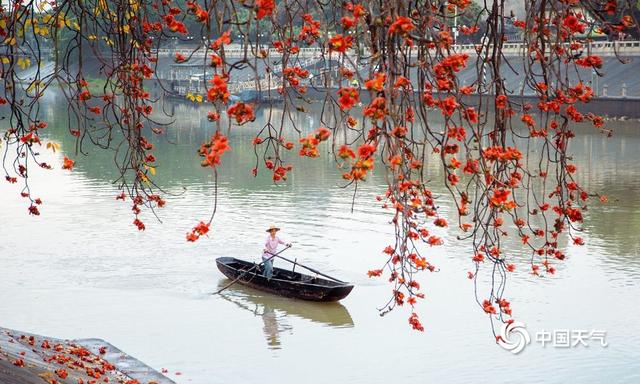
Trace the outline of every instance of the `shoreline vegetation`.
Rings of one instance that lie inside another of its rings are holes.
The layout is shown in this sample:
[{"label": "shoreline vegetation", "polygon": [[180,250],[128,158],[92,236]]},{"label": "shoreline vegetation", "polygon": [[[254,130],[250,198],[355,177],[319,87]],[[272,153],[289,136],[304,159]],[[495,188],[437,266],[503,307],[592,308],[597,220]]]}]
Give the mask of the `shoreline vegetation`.
[{"label": "shoreline vegetation", "polygon": [[0,383],[23,384],[53,384],[104,383],[102,382],[125,384],[175,384],[173,381],[136,359],[128,355],[104,340],[98,339],[63,340],[4,328],[0,327]]}]

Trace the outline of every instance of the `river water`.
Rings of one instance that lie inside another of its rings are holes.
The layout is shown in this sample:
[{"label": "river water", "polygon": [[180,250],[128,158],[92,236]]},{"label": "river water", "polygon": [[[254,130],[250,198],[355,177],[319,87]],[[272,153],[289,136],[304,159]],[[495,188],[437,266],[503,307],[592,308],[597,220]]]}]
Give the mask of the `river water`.
[{"label": "river water", "polygon": [[[220,172],[219,205],[211,236],[194,243],[185,242],[185,233],[211,213],[213,179],[210,170],[201,168],[194,149],[213,132],[206,120],[206,108],[177,104],[169,107],[178,119],[156,143],[159,162],[157,182],[173,195],[167,196],[167,206],[158,212],[163,223],[144,213],[145,232],[136,231],[129,205],[115,200],[113,153],[89,149],[88,156],[75,155],[65,118],[65,103],[52,96],[43,104],[44,119],[50,122],[45,138],[62,143],[62,152],[41,151],[48,161],[59,165],[64,154],[77,160],[74,171],[35,171],[30,182],[34,196],[44,199],[40,217],[31,217],[16,185],[0,182],[0,322],[1,326],[63,338],[101,337],[157,369],[168,368],[170,377],[180,383],[302,383],[527,382],[634,383],[640,381],[640,310],[637,305],[640,288],[640,209],[638,203],[640,196],[640,123],[610,122],[614,137],[608,138],[583,127],[571,147],[585,188],[609,195],[609,204],[593,204],[585,217],[585,247],[567,246],[567,260],[559,265],[556,276],[542,279],[530,276],[522,263],[507,286],[516,319],[525,323],[533,341],[517,356],[496,346],[488,318],[475,304],[472,282],[465,277],[471,266],[469,244],[457,242],[455,227],[441,233],[446,245],[428,250],[429,259],[441,270],[418,278],[427,296],[417,309],[426,332],[411,331],[407,320],[410,310],[399,308],[381,319],[375,309],[385,303],[391,288],[382,280],[366,278],[366,270],[380,266],[382,250],[393,236],[388,216],[374,199],[384,188],[383,174],[375,174],[360,188],[351,212],[351,190],[341,188],[340,172],[326,153],[318,159],[301,159],[291,154],[294,171],[286,184],[275,186],[267,175],[250,176],[255,159],[250,142],[254,129],[246,125],[231,132],[232,150],[224,156]],[[272,224],[280,225],[282,237],[295,243],[289,257],[355,283],[354,292],[338,304],[317,304],[283,299],[236,285],[217,297],[211,293],[228,282],[215,267],[215,257],[228,256],[258,260],[265,228]],[[538,342],[535,337],[554,330],[605,331],[607,348],[594,340],[568,349]],[[307,131],[320,125],[317,112],[293,115],[299,127]],[[451,205],[441,184],[434,182],[433,189],[442,194],[441,211],[451,220]],[[442,176],[432,167],[434,181]]]}]

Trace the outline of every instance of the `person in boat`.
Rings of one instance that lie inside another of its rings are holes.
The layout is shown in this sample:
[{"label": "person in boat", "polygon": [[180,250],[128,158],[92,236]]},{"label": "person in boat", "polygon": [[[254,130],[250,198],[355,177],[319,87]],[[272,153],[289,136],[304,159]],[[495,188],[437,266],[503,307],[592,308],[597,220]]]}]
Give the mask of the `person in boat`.
[{"label": "person in boat", "polygon": [[271,226],[266,230],[269,234],[266,239],[265,244],[263,251],[262,257],[264,264],[264,275],[267,279],[271,279],[273,275],[273,263],[274,259],[272,256],[277,253],[278,246],[282,244],[288,246],[286,247],[291,247],[291,243],[287,243],[278,237],[277,232],[281,229],[275,226]]}]

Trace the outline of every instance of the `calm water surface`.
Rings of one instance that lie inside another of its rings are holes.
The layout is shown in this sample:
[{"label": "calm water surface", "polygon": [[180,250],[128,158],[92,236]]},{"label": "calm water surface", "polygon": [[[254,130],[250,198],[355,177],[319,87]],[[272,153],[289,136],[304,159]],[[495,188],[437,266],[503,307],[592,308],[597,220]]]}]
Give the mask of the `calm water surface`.
[{"label": "calm water surface", "polygon": [[[526,382],[635,383],[640,381],[640,310],[637,305],[640,291],[640,209],[638,203],[640,196],[640,125],[636,123],[611,123],[615,135],[608,139],[584,128],[572,146],[585,188],[610,195],[610,204],[594,204],[585,217],[587,246],[567,248],[568,259],[558,266],[557,277],[533,279],[522,263],[507,287],[516,318],[526,323],[530,332],[559,329],[606,330],[607,348],[596,346],[564,349],[532,344],[516,357],[495,345],[487,317],[475,305],[472,286],[465,273],[471,268],[469,246],[455,241],[456,229],[442,232],[447,245],[427,250],[432,262],[440,268],[439,273],[425,274],[419,280],[428,296],[418,310],[426,330],[423,334],[411,330],[407,323],[408,311],[400,309],[380,319],[375,308],[385,303],[390,287],[382,281],[367,279],[365,272],[383,261],[380,252],[391,238],[389,216],[376,205],[374,196],[384,190],[382,174],[374,175],[361,189],[351,213],[351,190],[340,189],[340,174],[328,156],[312,160],[293,157],[294,173],[286,185],[274,186],[266,174],[255,179],[249,174],[255,160],[250,142],[252,127],[237,128],[231,133],[232,151],[225,155],[220,178],[220,206],[211,236],[194,244],[185,242],[185,232],[210,214],[212,174],[199,166],[194,148],[212,133],[206,121],[206,109],[180,105],[171,107],[179,119],[157,143],[158,182],[175,196],[167,196],[168,206],[160,211],[161,224],[148,214],[143,217],[148,229],[142,233],[134,229],[129,205],[115,200],[112,154],[91,149],[88,157],[74,156],[60,100],[50,99],[44,107],[45,119],[52,122],[47,139],[61,142],[63,153],[44,155],[59,164],[64,153],[78,159],[74,171],[38,171],[31,181],[34,195],[45,200],[39,217],[28,217],[26,203],[15,186],[0,182],[0,322],[2,326],[64,338],[101,337],[157,369],[166,368],[178,383],[321,383]],[[228,282],[216,269],[214,259],[223,255],[258,260],[265,227],[273,223],[282,226],[282,237],[295,243],[288,256],[357,284],[353,293],[340,303],[328,305],[291,301],[235,285],[219,297],[211,293]],[[303,130],[318,127],[319,115],[310,113],[294,117]],[[441,201],[442,212],[451,219],[451,205],[445,194]],[[434,190],[444,193],[436,180]],[[434,179],[441,177],[433,167]]]}]

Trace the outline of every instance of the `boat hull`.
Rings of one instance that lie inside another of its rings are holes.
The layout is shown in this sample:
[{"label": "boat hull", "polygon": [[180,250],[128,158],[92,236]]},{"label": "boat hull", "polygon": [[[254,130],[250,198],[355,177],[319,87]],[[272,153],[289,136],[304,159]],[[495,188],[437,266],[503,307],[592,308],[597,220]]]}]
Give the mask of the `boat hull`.
[{"label": "boat hull", "polygon": [[233,280],[238,279],[238,283],[260,290],[286,297],[312,301],[327,302],[339,301],[347,296],[353,290],[353,285],[346,283],[340,283],[278,268],[274,268],[274,274],[272,278],[268,279],[262,275],[263,270],[261,266],[241,260],[229,257],[216,258],[218,269],[227,277]]}]

